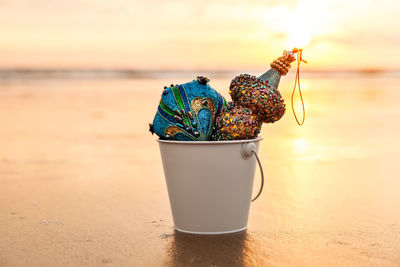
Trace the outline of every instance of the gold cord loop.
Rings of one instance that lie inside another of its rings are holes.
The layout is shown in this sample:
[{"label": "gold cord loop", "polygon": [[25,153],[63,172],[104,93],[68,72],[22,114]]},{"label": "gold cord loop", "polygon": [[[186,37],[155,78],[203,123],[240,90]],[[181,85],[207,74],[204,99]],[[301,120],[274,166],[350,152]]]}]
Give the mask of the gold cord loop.
[{"label": "gold cord loop", "polygon": [[[295,48],[291,51],[294,53],[297,53],[297,69],[296,73],[295,82],[291,97],[291,104],[293,113],[297,123],[301,126],[304,123],[305,119],[305,108],[301,90],[300,85],[300,74],[299,76],[300,70],[300,63],[302,62],[307,63],[307,61],[302,58],[302,51],[304,50]],[[293,103],[294,101],[294,94],[296,89],[296,85],[298,85],[298,88],[302,106],[303,116],[301,123],[299,121],[296,114]]]}]

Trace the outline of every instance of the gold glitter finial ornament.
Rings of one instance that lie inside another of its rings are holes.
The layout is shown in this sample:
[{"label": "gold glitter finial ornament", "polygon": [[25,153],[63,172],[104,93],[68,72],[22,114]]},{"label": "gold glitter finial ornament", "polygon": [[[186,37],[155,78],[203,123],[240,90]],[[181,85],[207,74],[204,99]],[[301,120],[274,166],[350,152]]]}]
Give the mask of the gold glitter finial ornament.
[{"label": "gold glitter finial ornament", "polygon": [[[231,83],[229,92],[232,98],[232,102],[229,102],[225,108],[217,118],[213,138],[215,140],[229,140],[252,139],[257,137],[261,130],[262,123],[272,123],[280,119],[285,112],[285,106],[284,101],[278,89],[281,76],[285,76],[288,72],[290,68],[290,64],[296,60],[296,53],[298,64],[295,85],[292,96],[292,109],[293,107],[293,95],[297,83],[300,91],[299,74],[299,65],[301,61],[307,62],[301,58],[302,50],[295,48],[290,51],[284,51],[282,56],[276,59],[270,64],[271,69],[259,77],[247,74],[242,74],[234,78]],[[298,121],[295,113],[296,121],[301,125]],[[300,95],[302,100],[301,90]]]}]

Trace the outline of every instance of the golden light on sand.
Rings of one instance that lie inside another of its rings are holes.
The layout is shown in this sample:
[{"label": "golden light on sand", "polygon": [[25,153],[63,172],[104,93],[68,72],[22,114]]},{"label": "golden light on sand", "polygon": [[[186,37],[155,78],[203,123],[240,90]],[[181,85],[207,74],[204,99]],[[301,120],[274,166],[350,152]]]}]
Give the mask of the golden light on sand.
[{"label": "golden light on sand", "polygon": [[304,154],[308,151],[309,145],[309,143],[307,139],[303,138],[293,139],[293,152],[296,154]]}]

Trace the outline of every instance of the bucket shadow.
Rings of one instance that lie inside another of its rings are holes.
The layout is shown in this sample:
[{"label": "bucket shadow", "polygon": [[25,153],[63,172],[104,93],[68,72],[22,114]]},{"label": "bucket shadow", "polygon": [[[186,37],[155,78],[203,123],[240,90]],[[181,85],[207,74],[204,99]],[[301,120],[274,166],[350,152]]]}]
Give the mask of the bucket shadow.
[{"label": "bucket shadow", "polygon": [[249,236],[246,231],[244,231],[237,233],[218,235],[204,235],[188,234],[176,231],[175,231],[168,247],[168,258],[166,263],[171,266],[241,266],[245,265],[246,252],[249,241]]}]

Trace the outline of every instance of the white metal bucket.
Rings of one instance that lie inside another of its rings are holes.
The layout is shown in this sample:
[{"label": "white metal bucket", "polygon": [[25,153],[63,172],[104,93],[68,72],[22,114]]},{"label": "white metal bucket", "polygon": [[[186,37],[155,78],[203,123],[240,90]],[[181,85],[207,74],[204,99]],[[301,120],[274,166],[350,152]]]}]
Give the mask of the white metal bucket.
[{"label": "white metal bucket", "polygon": [[[238,232],[247,229],[247,225],[250,205],[255,171],[256,159],[260,163],[257,155],[259,144],[263,137],[249,140],[225,141],[184,141],[158,140],[160,149],[175,229],[182,232],[201,234],[218,234]],[[260,190],[256,197],[261,193],[263,181]],[[260,164],[261,173],[263,178],[262,168]]]}]

